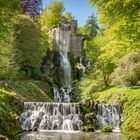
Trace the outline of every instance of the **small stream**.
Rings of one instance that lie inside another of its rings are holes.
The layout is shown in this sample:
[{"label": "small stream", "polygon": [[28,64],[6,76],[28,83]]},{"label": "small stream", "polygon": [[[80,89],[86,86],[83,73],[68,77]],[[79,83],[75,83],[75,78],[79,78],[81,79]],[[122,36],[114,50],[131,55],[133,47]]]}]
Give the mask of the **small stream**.
[{"label": "small stream", "polygon": [[65,133],[67,132],[61,132],[52,131],[48,132],[31,132],[22,134],[13,140],[127,140],[125,136],[120,133],[100,133],[96,132],[92,133],[80,132],[74,132],[68,133],[70,132]]}]

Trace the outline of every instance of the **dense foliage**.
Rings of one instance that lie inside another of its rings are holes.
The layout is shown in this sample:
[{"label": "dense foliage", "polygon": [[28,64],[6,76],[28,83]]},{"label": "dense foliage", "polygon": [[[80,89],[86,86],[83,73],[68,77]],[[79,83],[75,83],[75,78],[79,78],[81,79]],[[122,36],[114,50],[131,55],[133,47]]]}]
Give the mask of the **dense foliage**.
[{"label": "dense foliage", "polygon": [[[122,132],[128,135],[131,139],[138,140],[140,137],[140,94],[139,84],[140,80],[140,25],[139,18],[140,20],[139,0],[90,0],[90,5],[96,5],[99,16],[98,20],[93,13],[87,20],[85,26],[78,28],[78,32],[84,35],[87,39],[84,44],[85,54],[87,61],[90,61],[91,65],[90,70],[86,72],[84,79],[80,83],[80,87],[78,87],[78,81],[73,81],[74,94],[78,90],[78,97],[80,92],[83,98],[87,99],[90,98],[99,103],[105,103],[118,104],[124,109],[124,120],[122,123],[121,128]],[[41,74],[40,69],[42,63],[45,55],[48,56],[54,51],[55,41],[49,38],[49,30],[54,27],[58,26],[62,22],[63,18],[64,5],[62,1],[56,0],[47,5],[38,21],[34,21],[29,17],[21,14],[21,0],[0,0],[0,133],[7,135],[14,135],[20,132],[20,127],[18,122],[21,104],[20,106],[21,100],[26,101],[52,101],[52,83],[53,75],[48,76]],[[86,129],[93,130],[96,122],[95,116],[88,111],[86,112],[85,127]],[[64,16],[69,22],[73,19],[72,12],[65,12]],[[73,73],[81,70],[80,65],[77,64],[73,69]],[[105,126],[101,131],[112,131],[109,126]],[[73,64],[77,62],[76,58],[73,57],[71,64]],[[117,84],[131,86],[129,87],[116,87],[119,85]],[[73,75],[74,79],[79,79],[79,75]],[[38,81],[32,81],[32,79],[37,79]]]},{"label": "dense foliage", "polygon": [[137,1],[131,0],[115,0],[117,1],[110,0],[106,1],[98,0],[90,0],[91,4],[96,4],[97,8],[97,12],[101,14],[99,20],[99,22],[105,25],[110,35],[113,34],[112,36],[114,36],[117,40],[119,39],[121,44],[123,45],[132,49],[137,48],[139,48],[140,43],[139,42],[139,33],[140,31],[138,27],[139,25],[139,2],[136,0]]},{"label": "dense foliage", "polygon": [[[20,15],[21,13],[21,0],[0,0],[0,135],[3,134],[9,136],[13,136],[21,132],[21,128],[19,122],[19,117],[22,105],[22,101],[52,101],[51,91],[51,87],[46,81],[41,81],[35,82],[30,79],[34,78],[39,78],[40,74],[40,68],[43,58],[46,53],[46,48],[49,45],[44,46],[42,42],[42,34],[39,23],[35,22],[30,18],[24,15]],[[31,80],[24,80],[29,79]]]},{"label": "dense foliage", "polygon": [[79,27],[78,29],[79,33],[84,34],[82,35],[87,35],[90,39],[94,38],[97,34],[99,27],[97,23],[97,19],[94,15],[93,13],[92,15],[88,17],[88,20],[87,20],[85,25],[83,27]]},{"label": "dense foliage", "polygon": [[62,20],[62,13],[64,9],[64,5],[63,2],[62,2],[58,0],[57,0],[53,2],[47,5],[47,6],[43,12],[41,18],[40,23],[41,21],[42,29],[43,30],[45,30],[46,32],[50,31],[48,30],[60,24]]},{"label": "dense foliage", "polygon": [[[90,41],[87,41],[86,46],[85,44],[86,54],[87,58],[91,61],[93,66],[92,69],[95,81],[99,79],[97,77],[101,77],[103,81],[105,86],[109,86],[111,84],[112,78],[118,79],[122,79],[121,76],[123,77],[125,74],[125,78],[130,79],[130,76],[135,82],[134,83],[130,82],[132,84],[136,84],[139,80],[139,76],[133,73],[132,75],[132,71],[136,71],[137,71],[134,65],[132,64],[131,67],[131,75],[130,73],[130,69],[123,75],[116,75],[116,77],[112,77],[112,74],[114,70],[119,72],[118,68],[115,70],[121,58],[131,52],[140,49],[139,37],[140,33],[139,28],[139,16],[138,3],[132,0],[128,1],[123,1],[119,0],[115,1],[109,0],[110,1],[94,0],[90,0],[90,4],[92,5],[96,4],[97,10],[97,11],[100,15],[98,21],[100,24],[100,29],[97,34],[96,37],[92,37]],[[139,63],[137,63],[137,68],[139,67]],[[124,64],[129,65],[131,64],[125,64],[129,62],[128,61]],[[124,69],[128,69],[127,65]],[[125,72],[120,70],[122,72],[121,73]],[[84,27],[85,29],[86,31],[86,27]],[[98,27],[94,28],[94,30]],[[133,57],[132,55],[129,57]],[[122,82],[124,82],[123,79]],[[134,66],[133,68],[132,65]]]},{"label": "dense foliage", "polygon": [[39,74],[40,72],[40,68],[42,63],[42,59],[44,55],[44,50],[46,49],[41,46],[41,41],[40,30],[37,24],[28,17],[24,15],[20,15],[16,17],[16,21],[14,25],[14,29],[15,33],[14,32],[15,40],[15,46],[19,53],[18,52],[18,56],[19,54],[17,62],[19,63],[20,67],[20,72],[24,74],[28,77],[33,77],[33,78]]},{"label": "dense foliage", "polygon": [[70,12],[65,12],[64,17],[68,20],[66,21],[71,22],[73,18],[72,13]]},{"label": "dense foliage", "polygon": [[[140,47],[140,43],[139,16],[140,11],[138,7],[138,1],[129,0],[109,0],[105,1],[99,0],[90,0],[90,5],[96,5],[97,11],[100,15],[98,19],[98,23],[100,24],[100,28],[97,33],[95,37],[91,36],[89,40],[85,42],[85,50],[86,56],[91,63],[91,67],[90,71],[87,71],[84,77],[85,78],[80,84],[81,88],[80,89],[82,97],[86,99],[91,98],[99,103],[107,103],[116,104],[116,103],[120,104],[124,111],[125,115],[124,121],[122,123],[121,128],[122,132],[128,135],[132,139],[136,140],[140,138],[140,134],[138,125],[140,124],[139,118],[140,110],[139,112],[140,103],[139,105],[140,100],[139,95],[139,86],[140,76],[139,78],[140,70],[140,53],[139,55]],[[131,87],[117,88],[118,83],[120,85],[133,86],[130,88],[135,88],[134,85],[138,85],[137,90],[133,89],[128,89]],[[79,28],[79,32],[85,33],[86,27]],[[114,88],[110,87],[114,86]]]},{"label": "dense foliage", "polygon": [[18,65],[16,65],[15,58],[17,51],[14,47],[14,43],[13,42],[14,38],[13,33],[13,17],[16,16],[17,12],[18,14],[20,10],[20,1],[16,0],[12,0],[10,1],[6,0],[1,0],[0,3],[0,79],[10,78],[11,77],[15,76],[15,74],[18,68]]}]

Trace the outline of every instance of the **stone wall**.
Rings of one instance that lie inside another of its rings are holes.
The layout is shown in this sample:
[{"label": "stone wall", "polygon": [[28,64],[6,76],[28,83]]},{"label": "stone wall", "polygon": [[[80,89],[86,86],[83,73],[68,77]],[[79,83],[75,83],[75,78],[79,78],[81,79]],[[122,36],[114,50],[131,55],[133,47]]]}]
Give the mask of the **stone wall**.
[{"label": "stone wall", "polygon": [[[75,57],[83,58],[84,56],[83,44],[84,36],[78,34],[77,31],[77,21],[75,20],[70,21],[72,22],[66,22],[66,20],[62,20],[64,21],[61,25],[50,30],[49,33],[50,37],[55,39],[57,46],[58,47],[59,47],[59,43],[60,43],[62,38],[63,38],[64,35],[65,37],[64,31],[66,31],[70,32],[70,36],[69,39],[70,37],[69,53],[73,54],[74,56],[75,54]],[[62,36],[61,38],[59,37]]]}]

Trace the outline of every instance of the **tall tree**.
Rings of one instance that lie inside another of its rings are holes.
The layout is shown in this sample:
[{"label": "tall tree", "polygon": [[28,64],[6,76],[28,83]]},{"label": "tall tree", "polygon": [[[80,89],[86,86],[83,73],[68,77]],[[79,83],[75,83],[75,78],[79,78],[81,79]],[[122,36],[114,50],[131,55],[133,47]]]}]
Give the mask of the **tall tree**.
[{"label": "tall tree", "polygon": [[21,1],[23,0],[0,0],[0,7],[3,8],[9,9],[15,11],[17,11],[15,10],[22,8],[20,7],[21,5]]},{"label": "tall tree", "polygon": [[18,17],[17,15],[16,21],[14,26],[15,28],[15,38],[16,36],[15,43],[16,47],[19,51],[19,58],[17,61],[19,62],[20,66],[20,71],[24,73],[25,73],[26,76],[35,78],[34,77],[38,76],[37,73],[38,75],[40,71],[40,67],[42,62],[42,58],[44,55],[44,49],[41,45],[41,41],[40,30],[37,24],[32,20],[28,17],[24,15],[19,15]]},{"label": "tall tree", "polygon": [[44,29],[47,33],[49,29],[53,27],[57,26],[61,23],[62,19],[62,13],[64,9],[64,5],[62,1],[56,0],[52,2],[53,3],[48,4],[44,11],[43,10],[43,14],[42,14],[40,22],[41,22],[42,27],[43,31]]},{"label": "tall tree", "polygon": [[113,37],[119,41],[124,47],[129,47],[129,51],[131,49],[139,48],[140,46],[139,38],[140,34],[139,25],[139,17],[140,19],[139,10],[139,1],[132,0],[126,1],[128,0],[109,0],[105,1],[99,0],[90,0],[90,3],[91,5],[96,4],[97,8],[97,11],[100,15],[99,21],[100,23],[105,25],[108,33],[111,37]]},{"label": "tall tree", "polygon": [[4,79],[6,78],[10,78],[16,75],[17,69],[18,69],[18,65],[16,64],[15,59],[17,52],[14,46],[13,25],[13,17],[17,15],[20,11],[20,7],[21,1],[19,0],[1,0],[0,3],[0,78]]},{"label": "tall tree", "polygon": [[46,49],[47,50],[52,50],[52,49],[54,46],[54,40],[50,39],[49,36],[49,30],[54,27],[59,25],[61,23],[62,19],[62,13],[64,9],[64,5],[62,1],[56,0],[54,1],[47,5],[47,6],[43,12],[40,19],[41,31],[41,37],[42,35],[41,41],[42,47],[43,45]]},{"label": "tall tree", "polygon": [[[100,42],[102,42],[106,37],[106,43],[102,45],[103,44],[98,43],[100,47],[101,53],[98,60],[99,60],[99,66],[98,68],[102,70],[105,79],[109,79],[110,74],[112,73],[119,60],[120,59],[126,54],[136,49],[140,49],[140,45],[139,38],[140,34],[139,27],[139,12],[138,1],[130,0],[129,1],[125,0],[115,0],[117,1],[109,0],[105,1],[99,0],[90,0],[90,4],[92,5],[96,4],[97,10],[97,11],[100,15],[99,19],[98,20],[101,25],[101,26],[105,27],[105,30],[103,31],[104,35],[100,37]],[[108,78],[105,77],[106,73]]]},{"label": "tall tree", "polygon": [[91,38],[95,37],[97,34],[99,27],[97,23],[97,19],[94,15],[93,13],[90,17],[89,15],[87,22],[86,20],[85,30],[87,35]]},{"label": "tall tree", "polygon": [[93,37],[94,39],[97,34],[99,29],[99,27],[97,21],[97,19],[94,15],[93,13],[91,16],[89,16],[87,20],[85,25],[82,27],[78,27],[78,31],[80,34],[87,35],[92,41]]}]

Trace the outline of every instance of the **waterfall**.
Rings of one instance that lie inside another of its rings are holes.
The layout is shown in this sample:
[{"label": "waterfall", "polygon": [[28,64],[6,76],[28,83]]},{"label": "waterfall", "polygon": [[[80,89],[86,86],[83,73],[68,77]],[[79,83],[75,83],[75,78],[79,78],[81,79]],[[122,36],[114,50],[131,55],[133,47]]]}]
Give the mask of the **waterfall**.
[{"label": "waterfall", "polygon": [[[60,54],[60,59],[61,73],[62,73],[60,82],[61,88],[58,88],[57,86],[53,88],[54,98],[55,103],[39,102],[25,102],[23,111],[20,117],[20,121],[22,129],[27,131],[32,130],[80,130],[80,129],[83,124],[82,120],[84,120],[83,118],[85,117],[83,112],[81,113],[80,107],[79,103],[70,103],[71,98],[70,94],[72,90],[72,81],[71,70],[71,66],[68,55],[70,51],[71,30],[68,28],[72,28],[68,25],[62,24],[57,30],[55,33],[56,44]],[[97,126],[99,129],[103,127],[106,123],[107,124],[111,125],[113,129],[118,130],[121,122],[121,110],[119,106],[117,105],[98,104],[96,108],[97,122]],[[86,67],[90,69],[90,62],[88,62],[87,66],[84,66],[82,62],[82,58],[80,58],[80,62],[79,62],[82,69],[82,74],[86,73],[85,72]],[[89,107],[91,106],[87,106],[87,110]],[[68,102],[66,103],[61,103],[63,102]]]},{"label": "waterfall", "polygon": [[70,102],[71,99],[70,94],[70,93],[72,89],[72,82],[71,69],[71,65],[69,59],[68,54],[70,50],[70,37],[71,31],[69,30],[70,26],[66,24],[62,24],[64,25],[61,25],[61,30],[59,27],[59,32],[57,36],[57,45],[60,55],[60,64],[62,71],[62,75],[61,80],[62,88],[55,87],[53,88],[54,94],[54,101],[57,102]]},{"label": "waterfall", "polygon": [[64,89],[63,87],[59,89],[60,88],[54,87],[53,86],[54,98],[55,103],[56,102],[60,102],[64,101],[65,102],[70,103],[71,98],[70,95],[71,89]]},{"label": "waterfall", "polygon": [[66,88],[70,89],[72,88],[72,84],[71,71],[71,65],[69,61],[68,55],[70,44],[70,32],[71,34],[70,30],[67,30],[68,26],[64,24],[63,23],[63,27],[64,29],[60,32],[59,37],[60,35],[59,39],[59,43],[58,46],[60,54],[60,61],[61,67],[63,71],[63,83]]},{"label": "waterfall", "polygon": [[[86,67],[83,65],[82,58],[80,58],[80,65],[82,69],[82,77],[83,77],[84,74],[86,70]],[[82,79],[84,78],[82,78],[80,78]]]},{"label": "waterfall", "polygon": [[83,123],[81,119],[81,117],[80,108],[78,103],[55,103],[37,102],[25,102],[24,105],[24,109],[22,114],[21,115],[20,120],[22,129],[27,131],[32,130],[80,130],[81,127]]},{"label": "waterfall", "polygon": [[98,104],[96,108],[97,114],[97,125],[98,129],[102,128],[104,125],[108,124],[112,127],[114,131],[119,131],[119,128],[121,123],[121,119],[122,115],[121,116],[122,112],[120,106],[118,105],[102,104]]},{"label": "waterfall", "polygon": [[[83,124],[83,118],[79,103],[57,103],[37,102],[25,102],[23,112],[21,113],[20,120],[21,125],[22,129],[27,131],[32,130],[32,131],[37,130],[68,130],[66,131],[75,130],[80,130],[80,129]],[[122,113],[121,108],[117,105],[102,104],[98,104],[96,107],[97,128],[97,129],[101,129],[104,125],[109,124],[113,129],[113,131],[119,131],[119,128],[121,123]]]},{"label": "waterfall", "polygon": [[60,95],[59,89],[55,87],[53,87],[54,99],[55,102],[61,102],[62,100],[62,95]]}]

